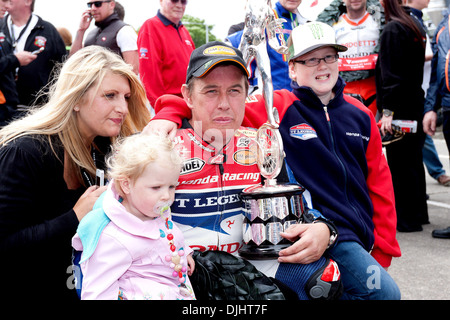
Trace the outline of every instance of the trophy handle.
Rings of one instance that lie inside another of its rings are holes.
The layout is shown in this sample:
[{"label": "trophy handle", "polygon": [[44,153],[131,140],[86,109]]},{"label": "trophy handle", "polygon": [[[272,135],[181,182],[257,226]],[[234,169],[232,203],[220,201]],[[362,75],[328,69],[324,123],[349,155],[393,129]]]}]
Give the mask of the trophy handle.
[{"label": "trophy handle", "polygon": [[258,145],[257,154],[257,163],[262,176],[266,178],[266,184],[270,185],[276,183],[275,179],[281,171],[284,159],[284,152],[282,139],[278,129],[273,125],[269,123],[265,123],[257,130],[256,139]]}]

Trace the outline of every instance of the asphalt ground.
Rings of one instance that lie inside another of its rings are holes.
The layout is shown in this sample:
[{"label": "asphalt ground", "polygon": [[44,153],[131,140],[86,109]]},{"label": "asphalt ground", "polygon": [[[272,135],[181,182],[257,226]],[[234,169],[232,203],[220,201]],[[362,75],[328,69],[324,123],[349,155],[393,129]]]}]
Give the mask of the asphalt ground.
[{"label": "asphalt ground", "polygon": [[[405,233],[397,232],[397,236],[402,252],[402,256],[398,258],[394,258],[391,266],[388,271],[400,288],[402,296],[402,300],[450,300],[450,239],[441,239],[433,238],[431,234],[434,229],[442,229],[450,226],[450,187],[439,185],[437,181],[432,178],[425,169],[426,174],[427,192],[429,196],[428,205],[428,209],[430,224],[423,225],[423,231],[419,232]],[[449,156],[444,138],[441,132],[437,132],[433,139],[441,161],[447,174],[450,175],[449,160]]]}]

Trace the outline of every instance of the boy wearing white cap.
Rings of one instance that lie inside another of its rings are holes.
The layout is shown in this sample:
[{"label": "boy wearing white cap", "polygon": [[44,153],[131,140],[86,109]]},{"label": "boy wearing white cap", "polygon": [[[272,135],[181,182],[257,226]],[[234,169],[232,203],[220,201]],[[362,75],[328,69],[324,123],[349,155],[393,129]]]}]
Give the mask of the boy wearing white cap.
[{"label": "boy wearing white cap", "polygon": [[[321,252],[329,256],[339,264],[344,289],[343,299],[400,299],[400,292],[397,285],[385,270],[390,266],[392,258],[400,256],[400,250],[396,237],[396,215],[391,175],[385,158],[382,153],[381,138],[373,115],[361,102],[343,94],[345,83],[339,76],[338,63],[338,51],[345,51],[346,47],[336,44],[334,30],[324,23],[312,22],[296,27],[289,38],[290,55],[289,68],[293,91],[281,90],[274,92],[274,106],[278,109],[280,120],[280,130],[283,140],[286,159],[295,179],[311,193],[308,207],[316,209],[326,218],[334,222],[340,235],[336,244],[327,250],[325,244]],[[285,237],[293,240],[301,238],[296,244],[280,252],[279,261],[285,266],[296,266],[288,263],[306,263],[305,258],[311,249],[304,240],[303,227],[300,223]],[[263,96],[254,96],[247,99],[245,115],[242,126],[259,127],[267,120]],[[188,115],[182,101],[177,106],[172,99],[170,104],[156,104],[157,119],[167,119],[180,123],[174,113],[180,114],[180,107]]]},{"label": "boy wearing white cap", "polygon": [[[335,223],[339,232],[339,242],[327,252],[340,266],[344,290],[343,299],[400,299],[400,292],[394,281],[385,270],[390,266],[392,257],[400,257],[400,250],[396,237],[396,215],[392,182],[390,171],[382,151],[381,138],[373,115],[364,105],[355,99],[343,94],[345,83],[339,76],[338,61],[338,52],[347,50],[346,46],[336,45],[334,30],[328,25],[318,22],[312,22],[294,29],[289,40],[290,52],[289,72],[292,80],[293,93],[275,92],[274,104],[279,110],[281,119],[280,128],[288,163],[292,170],[296,179],[311,193],[312,206]],[[247,108],[254,108],[253,104],[247,104]]]}]

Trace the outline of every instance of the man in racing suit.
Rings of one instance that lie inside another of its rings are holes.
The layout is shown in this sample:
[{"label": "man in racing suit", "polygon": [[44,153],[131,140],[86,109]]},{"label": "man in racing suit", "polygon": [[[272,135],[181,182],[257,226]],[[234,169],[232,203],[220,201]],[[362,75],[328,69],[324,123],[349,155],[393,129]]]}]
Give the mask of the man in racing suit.
[{"label": "man in racing suit", "polygon": [[347,84],[344,90],[344,93],[351,95],[363,102],[372,112],[375,117],[377,113],[376,100],[375,75],[374,72],[378,53],[378,42],[381,31],[381,26],[384,21],[381,11],[381,7],[378,1],[366,0],[358,1],[348,0],[344,0],[345,6],[342,6],[342,0],[334,0],[318,17],[317,21],[321,21],[332,25],[336,35],[336,42],[347,47],[348,51],[340,53],[339,66],[340,74]]},{"label": "man in racing suit", "polygon": [[[193,249],[199,251],[217,250],[236,255],[243,244],[243,227],[244,207],[239,195],[244,188],[261,183],[261,175],[256,162],[256,130],[241,126],[245,109],[244,105],[248,89],[248,73],[240,51],[220,42],[211,42],[196,49],[191,56],[187,74],[186,84],[181,88],[184,100],[192,110],[192,119],[183,121],[182,129],[177,132],[175,140],[186,159],[181,172],[172,209],[172,217],[182,231],[186,242]],[[286,285],[296,292],[299,299],[318,298],[337,298],[341,289],[338,267],[332,260],[322,257],[322,250],[317,257],[312,256],[306,264],[295,264],[295,271],[284,266],[293,264],[279,264],[277,260],[251,261],[259,271],[282,282],[289,281]],[[310,222],[324,222],[304,224],[306,239],[310,238],[325,250],[330,243],[331,234],[334,240],[337,234],[334,225],[318,213],[307,213]],[[323,271],[328,274],[320,278],[331,284],[322,297],[315,296],[310,289],[310,275]],[[177,102],[176,96],[167,96],[165,103]],[[156,109],[159,105],[161,98],[157,100]],[[311,256],[317,253],[313,249]]]}]

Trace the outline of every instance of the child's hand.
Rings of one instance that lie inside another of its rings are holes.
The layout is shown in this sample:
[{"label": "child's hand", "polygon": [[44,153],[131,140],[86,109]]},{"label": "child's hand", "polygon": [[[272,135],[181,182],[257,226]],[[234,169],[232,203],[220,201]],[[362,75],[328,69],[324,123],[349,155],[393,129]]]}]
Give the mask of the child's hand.
[{"label": "child's hand", "polygon": [[192,256],[192,253],[187,256],[188,271],[188,275],[191,276],[193,273],[195,269],[195,262]]}]

